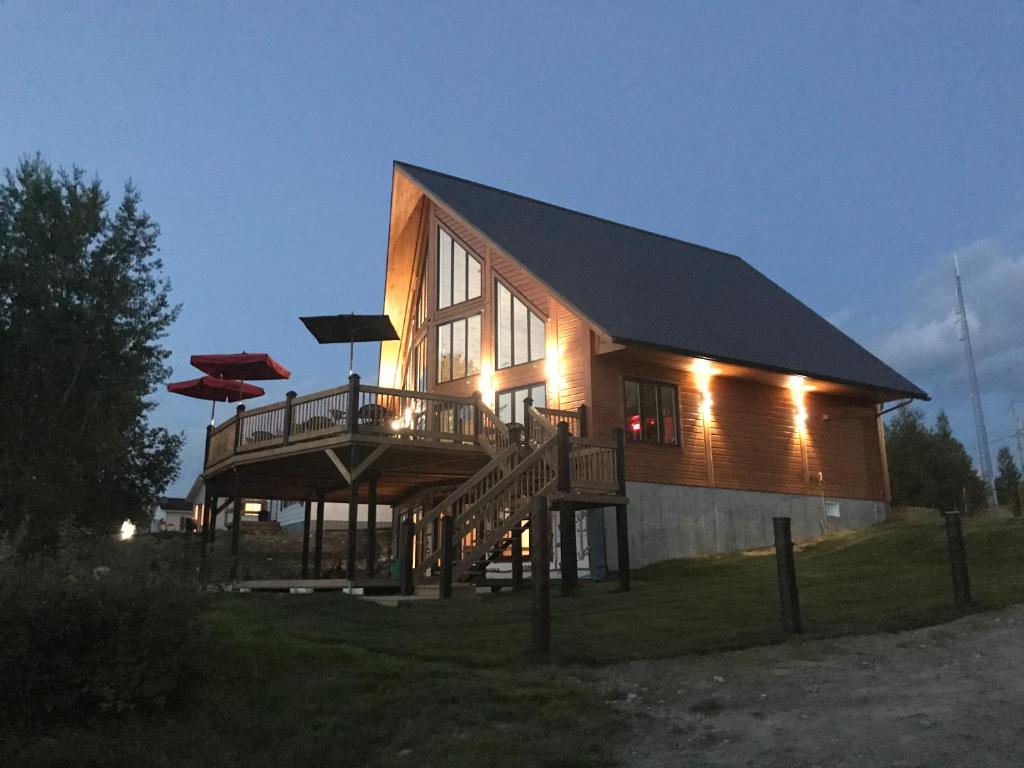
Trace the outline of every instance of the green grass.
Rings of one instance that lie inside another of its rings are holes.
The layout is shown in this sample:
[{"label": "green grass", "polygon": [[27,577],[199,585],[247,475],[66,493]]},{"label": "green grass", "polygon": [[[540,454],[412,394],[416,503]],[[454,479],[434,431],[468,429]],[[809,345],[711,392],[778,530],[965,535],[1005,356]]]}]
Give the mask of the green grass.
[{"label": "green grass", "polygon": [[[660,563],[635,574],[632,593],[618,593],[615,583],[584,584],[573,599],[553,595],[553,665],[533,665],[527,655],[529,594],[425,603],[406,609],[387,609],[341,595],[222,595],[213,601],[205,617],[212,635],[206,652],[196,666],[197,688],[173,719],[154,723],[132,717],[117,725],[69,732],[36,746],[30,765],[58,765],[62,757],[112,753],[98,764],[185,766],[229,761],[250,766],[333,764],[386,766],[417,765],[585,766],[609,764],[608,748],[617,726],[607,707],[581,679],[601,673],[592,667],[628,660],[710,652],[781,642],[774,556],[766,551]],[[906,629],[954,619],[942,521],[913,524],[887,524],[798,547],[795,560],[807,637]],[[1024,602],[1024,520],[966,520],[965,531],[977,610]]]}]

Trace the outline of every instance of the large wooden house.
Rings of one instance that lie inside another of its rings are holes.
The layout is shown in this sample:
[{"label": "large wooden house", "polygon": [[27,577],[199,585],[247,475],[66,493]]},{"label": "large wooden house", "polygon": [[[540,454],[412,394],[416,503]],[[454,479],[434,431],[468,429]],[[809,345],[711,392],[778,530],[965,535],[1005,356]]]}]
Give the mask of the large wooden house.
[{"label": "large wooden house", "polygon": [[[526,500],[541,492],[575,516],[555,534],[564,541],[575,527],[575,545],[553,557],[577,557],[577,566],[597,573],[617,569],[622,510],[628,504],[628,548],[634,567],[668,558],[770,544],[773,516],[790,516],[795,536],[879,522],[887,516],[889,494],[881,413],[884,403],[927,395],[741,258],[405,163],[394,164],[384,307],[401,339],[382,343],[377,386],[349,385],[241,414],[210,434],[206,475],[214,487],[267,497],[359,500],[359,480],[412,526],[418,575],[428,574],[437,562],[441,519],[453,517],[462,575],[502,568],[512,536],[522,541]],[[569,427],[560,437],[554,426],[562,421]]]}]

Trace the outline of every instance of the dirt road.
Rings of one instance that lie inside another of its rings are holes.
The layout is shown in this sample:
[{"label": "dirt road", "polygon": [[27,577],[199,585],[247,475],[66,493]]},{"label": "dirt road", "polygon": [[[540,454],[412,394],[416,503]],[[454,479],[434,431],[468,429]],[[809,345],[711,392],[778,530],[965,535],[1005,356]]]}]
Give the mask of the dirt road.
[{"label": "dirt road", "polygon": [[644,767],[727,766],[851,768],[961,766],[1024,766],[1024,606],[978,615],[945,625],[897,634],[810,641],[706,657],[632,663],[611,668],[601,690],[627,718],[633,730],[619,757],[623,765]]}]

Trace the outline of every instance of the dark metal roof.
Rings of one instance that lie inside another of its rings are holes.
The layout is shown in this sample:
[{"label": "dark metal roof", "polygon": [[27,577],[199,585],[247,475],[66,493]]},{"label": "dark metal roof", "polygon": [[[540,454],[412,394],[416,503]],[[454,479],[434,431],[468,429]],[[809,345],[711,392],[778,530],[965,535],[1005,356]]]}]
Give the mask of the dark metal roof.
[{"label": "dark metal roof", "polygon": [[894,394],[927,399],[925,393],[800,301],[737,256],[624,225],[406,163],[394,165],[436,199],[457,213],[620,343],[635,343],[697,356],[887,390]]},{"label": "dark metal roof", "polygon": [[193,508],[190,502],[186,499],[178,497],[158,497],[157,502],[159,507],[164,510],[177,511],[187,511],[191,512]]}]

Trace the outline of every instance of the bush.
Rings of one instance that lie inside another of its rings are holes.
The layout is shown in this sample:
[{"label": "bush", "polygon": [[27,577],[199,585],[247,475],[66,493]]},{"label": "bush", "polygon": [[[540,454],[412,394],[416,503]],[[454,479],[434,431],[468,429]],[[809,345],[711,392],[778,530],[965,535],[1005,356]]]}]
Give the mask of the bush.
[{"label": "bush", "polygon": [[200,594],[194,582],[166,570],[146,551],[125,542],[94,542],[53,553],[25,558],[14,557],[10,548],[0,554],[0,710],[3,720],[39,728],[50,725],[84,723],[103,713],[159,709],[180,691],[201,648],[199,633]]}]

